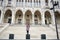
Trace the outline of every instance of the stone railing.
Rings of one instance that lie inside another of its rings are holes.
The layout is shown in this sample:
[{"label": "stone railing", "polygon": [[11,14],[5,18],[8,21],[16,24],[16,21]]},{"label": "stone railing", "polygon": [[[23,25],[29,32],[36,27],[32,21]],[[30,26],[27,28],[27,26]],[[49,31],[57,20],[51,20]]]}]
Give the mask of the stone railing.
[{"label": "stone railing", "polygon": [[0,24],[0,33],[6,29],[9,25],[10,24],[5,23],[7,24]]},{"label": "stone railing", "polygon": [[41,4],[39,3],[37,3],[25,2],[25,5],[24,2],[16,2],[16,7],[41,7]]},{"label": "stone railing", "polygon": [[0,39],[3,40],[58,40],[56,39]]}]

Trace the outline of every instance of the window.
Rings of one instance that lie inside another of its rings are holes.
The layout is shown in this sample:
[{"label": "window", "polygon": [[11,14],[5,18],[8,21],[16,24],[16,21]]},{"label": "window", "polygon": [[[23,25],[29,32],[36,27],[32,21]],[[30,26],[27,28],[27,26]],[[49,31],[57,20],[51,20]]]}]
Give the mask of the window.
[{"label": "window", "polygon": [[18,1],[21,2],[21,0]]},{"label": "window", "polygon": [[40,2],[40,0],[39,0],[39,4]]},{"label": "window", "polygon": [[22,1],[23,3],[23,0]]},{"label": "window", "polygon": [[45,0],[46,3],[48,3],[48,0]]},{"label": "window", "polygon": [[48,5],[48,0],[45,0],[46,5]]},{"label": "window", "polygon": [[17,1],[18,3],[18,0]]},{"label": "window", "polygon": [[8,0],[8,4],[11,4],[11,0]]},{"label": "window", "polygon": [[29,3],[29,0],[28,1]]},{"label": "window", "polygon": [[24,1],[27,2],[27,0]]},{"label": "window", "polygon": [[34,0],[34,4],[35,2],[35,0]]},{"label": "window", "polygon": [[35,1],[38,3],[38,0]]}]

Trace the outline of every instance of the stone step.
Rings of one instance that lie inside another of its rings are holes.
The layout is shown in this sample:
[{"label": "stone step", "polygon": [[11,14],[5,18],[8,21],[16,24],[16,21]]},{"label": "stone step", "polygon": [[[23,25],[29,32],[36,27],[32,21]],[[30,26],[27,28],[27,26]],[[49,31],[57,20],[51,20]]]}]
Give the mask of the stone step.
[{"label": "stone step", "polygon": [[[56,35],[55,31],[48,27],[30,27],[30,35],[31,39],[41,39],[41,34],[46,34],[48,40],[49,39],[56,39]],[[9,26],[7,29],[2,32],[2,34],[0,34],[0,40],[1,38],[4,39],[8,39],[9,38],[9,34],[11,34],[11,33],[15,35],[14,38],[15,39],[26,39],[26,27],[16,27],[20,25],[18,25],[16,26],[12,26],[14,27]]]}]

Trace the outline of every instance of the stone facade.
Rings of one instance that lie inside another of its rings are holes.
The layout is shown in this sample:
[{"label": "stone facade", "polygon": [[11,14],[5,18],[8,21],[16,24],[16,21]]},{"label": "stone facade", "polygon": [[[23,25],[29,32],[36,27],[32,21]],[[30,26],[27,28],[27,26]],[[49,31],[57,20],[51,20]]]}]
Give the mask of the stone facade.
[{"label": "stone facade", "polygon": [[[25,24],[25,23],[29,22],[29,23],[34,25],[34,24],[42,24],[42,25],[45,25],[45,24],[52,24],[52,25],[55,25],[55,17],[56,17],[57,21],[58,24],[60,24],[59,20],[60,20],[59,17],[60,17],[60,14],[59,13],[60,13],[60,9],[59,9],[60,8],[60,1],[59,0],[53,0],[54,2],[56,1],[57,2],[59,3],[59,5],[58,5],[55,8],[56,13],[54,13],[54,11],[49,9],[53,7],[52,0],[48,0],[46,1],[46,0],[0,0],[0,23],[11,23],[11,24],[16,24],[16,23]],[[56,14],[56,16],[54,14]],[[57,13],[57,14],[56,14]]]}]

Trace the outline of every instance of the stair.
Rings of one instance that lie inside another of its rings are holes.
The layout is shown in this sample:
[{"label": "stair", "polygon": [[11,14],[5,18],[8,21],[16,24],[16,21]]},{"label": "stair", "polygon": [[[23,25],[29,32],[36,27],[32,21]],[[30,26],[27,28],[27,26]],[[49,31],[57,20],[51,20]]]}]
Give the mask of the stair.
[{"label": "stair", "polygon": [[[9,34],[14,34],[14,39],[26,39],[26,26],[22,27],[21,25],[10,25],[9,27],[0,34],[0,39],[9,39]],[[44,26],[36,27],[31,26],[30,28],[30,32],[29,35],[30,33],[30,38],[33,39],[41,39],[41,34],[46,34],[46,39],[56,39],[56,34],[55,30],[54,30],[49,27],[44,27],[46,26],[42,27]]]}]

